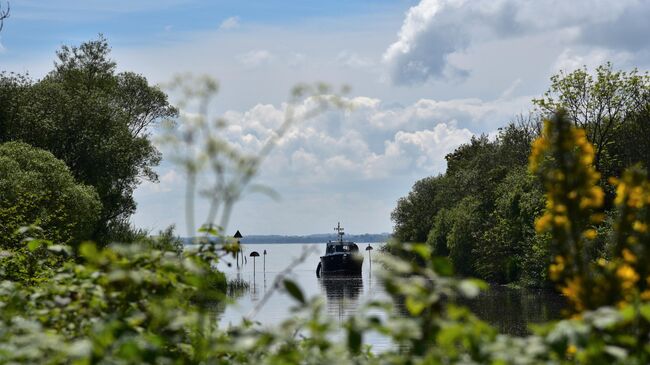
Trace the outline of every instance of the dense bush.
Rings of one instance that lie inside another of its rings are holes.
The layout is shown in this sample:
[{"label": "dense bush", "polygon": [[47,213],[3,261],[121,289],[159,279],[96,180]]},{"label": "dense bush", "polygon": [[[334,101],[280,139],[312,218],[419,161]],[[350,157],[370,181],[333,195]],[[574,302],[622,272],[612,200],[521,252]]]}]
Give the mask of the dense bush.
[{"label": "dense bush", "polygon": [[97,194],[93,188],[76,182],[67,166],[49,152],[18,142],[0,143],[0,223],[0,247],[5,249],[21,247],[24,230],[20,231],[20,227],[33,226],[38,227],[40,237],[65,245],[76,245],[82,240],[90,238],[101,211],[101,205]]}]

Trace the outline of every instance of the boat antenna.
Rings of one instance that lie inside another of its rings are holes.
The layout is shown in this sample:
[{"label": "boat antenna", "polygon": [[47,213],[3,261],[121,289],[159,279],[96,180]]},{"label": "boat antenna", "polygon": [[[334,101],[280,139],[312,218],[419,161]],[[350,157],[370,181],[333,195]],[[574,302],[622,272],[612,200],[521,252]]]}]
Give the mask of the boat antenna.
[{"label": "boat antenna", "polygon": [[338,222],[338,226],[333,229],[337,232],[339,242],[343,243],[344,228],[340,226],[340,222]]}]

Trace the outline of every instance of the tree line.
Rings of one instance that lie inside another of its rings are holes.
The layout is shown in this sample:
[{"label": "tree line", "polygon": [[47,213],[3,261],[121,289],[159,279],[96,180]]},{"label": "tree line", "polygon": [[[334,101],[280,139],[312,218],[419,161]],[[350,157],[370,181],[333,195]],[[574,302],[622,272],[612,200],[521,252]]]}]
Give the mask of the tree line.
[{"label": "tree line", "polygon": [[499,130],[496,138],[491,139],[486,135],[476,136],[446,156],[447,166],[445,173],[416,181],[407,196],[399,199],[391,215],[394,225],[394,234],[399,242],[425,242],[436,254],[449,257],[460,275],[476,276],[496,283],[515,283],[528,286],[542,286],[548,284],[547,266],[551,261],[548,235],[535,233],[535,221],[545,210],[546,200],[540,180],[529,171],[527,165],[532,143],[542,132],[541,122],[559,108],[566,110],[568,120],[586,131],[586,137],[595,147],[593,166],[600,174],[599,184],[605,192],[602,212],[606,218],[602,223],[593,225],[599,235],[591,253],[592,259],[608,256],[611,249],[606,242],[612,231],[612,220],[617,213],[613,206],[615,189],[609,180],[620,176],[627,167],[638,164],[647,169],[650,164],[650,76],[636,70],[628,71],[616,70],[608,63],[597,67],[593,73],[584,68],[569,72],[561,72],[551,77],[549,89],[539,98],[532,101],[535,107],[528,116],[518,118]]},{"label": "tree line", "polygon": [[[78,46],[64,46],[57,52],[53,70],[41,79],[34,79],[27,74],[0,72],[0,145],[4,168],[12,171],[1,176],[0,215],[3,219],[3,232],[0,237],[0,244],[7,245],[15,243],[15,231],[22,226],[35,225],[44,229],[45,238],[67,243],[90,239],[102,243],[127,240],[135,232],[128,222],[136,207],[132,192],[142,180],[156,181],[158,177],[153,169],[160,161],[161,155],[149,138],[149,128],[162,119],[176,116],[177,110],[170,105],[164,92],[152,85],[141,75],[131,72],[118,72],[116,64],[110,57],[110,48],[106,39],[101,36]],[[88,193],[65,195],[65,190],[75,187]],[[80,215],[70,208],[75,204],[86,207]],[[32,168],[47,163],[57,168]],[[83,226],[84,230],[70,229],[71,225]],[[60,181],[66,188],[55,185],[52,181]]]}]

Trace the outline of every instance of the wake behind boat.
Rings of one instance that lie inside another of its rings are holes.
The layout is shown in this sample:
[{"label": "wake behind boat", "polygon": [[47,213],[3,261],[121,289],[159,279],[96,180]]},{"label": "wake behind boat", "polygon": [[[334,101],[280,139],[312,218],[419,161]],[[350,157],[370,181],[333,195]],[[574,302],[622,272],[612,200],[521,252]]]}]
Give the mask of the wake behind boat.
[{"label": "wake behind boat", "polygon": [[326,250],[325,255],[320,257],[320,262],[317,269],[317,276],[321,273],[325,275],[333,274],[340,275],[361,275],[363,260],[363,256],[359,251],[358,246],[353,242],[343,240],[344,231],[339,222],[336,228],[338,239],[335,241],[328,241],[326,245]]}]

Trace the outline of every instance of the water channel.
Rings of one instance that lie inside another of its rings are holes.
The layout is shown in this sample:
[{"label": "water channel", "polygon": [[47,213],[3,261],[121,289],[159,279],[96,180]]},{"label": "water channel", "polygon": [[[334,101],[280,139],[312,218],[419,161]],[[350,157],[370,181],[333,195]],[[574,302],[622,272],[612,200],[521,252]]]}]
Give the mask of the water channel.
[{"label": "water channel", "polygon": [[[311,252],[305,260],[295,265],[288,276],[300,286],[307,297],[321,296],[325,298],[327,314],[334,320],[341,322],[351,315],[355,313],[360,304],[372,299],[388,299],[376,272],[380,268],[376,263],[371,272],[366,250],[362,276],[358,278],[317,278],[315,271],[320,256],[324,251],[325,244],[250,244],[244,245],[246,264],[237,266],[233,259],[229,259],[230,267],[223,261],[218,268],[225,272],[229,279],[239,279],[249,283],[249,288],[238,295],[235,305],[229,305],[219,317],[220,325],[225,326],[239,324],[244,316],[248,316],[252,310],[272,288],[276,276],[285,269],[306,250]],[[517,335],[527,334],[528,323],[537,323],[558,319],[565,302],[562,297],[548,290],[536,290],[514,289],[502,286],[493,286],[487,291],[482,293],[478,298],[466,303],[480,318],[490,323],[502,333]],[[286,294],[275,290],[265,304],[253,319],[264,325],[277,324],[291,315],[291,306],[296,302]],[[390,345],[384,337],[370,334],[365,341],[379,348]],[[371,251],[371,255],[376,255],[381,244],[371,244],[375,250]],[[249,255],[253,250],[261,255],[254,260]],[[362,251],[368,244],[360,243],[359,246]]]}]

